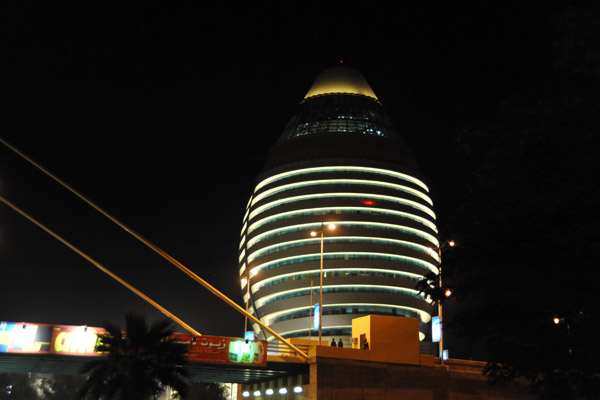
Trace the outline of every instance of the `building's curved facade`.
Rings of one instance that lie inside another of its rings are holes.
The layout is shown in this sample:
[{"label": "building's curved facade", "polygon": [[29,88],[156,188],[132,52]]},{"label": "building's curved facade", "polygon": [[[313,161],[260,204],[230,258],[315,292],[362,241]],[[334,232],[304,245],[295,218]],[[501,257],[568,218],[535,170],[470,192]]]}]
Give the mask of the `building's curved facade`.
[{"label": "building's curved facade", "polygon": [[[350,68],[338,67],[326,70],[318,77],[272,149],[249,202],[243,222],[239,258],[241,279],[250,277],[250,311],[283,337],[308,337],[312,324],[312,306],[319,301],[321,238],[311,236],[311,231],[319,231],[325,223],[335,223],[336,229],[330,232],[325,225],[323,237],[323,337],[350,337],[353,318],[371,314],[417,317],[421,320],[421,339],[431,316],[432,306],[414,287],[429,272],[438,273],[437,233],[432,201],[411,154],[393,127],[378,99],[360,73]],[[247,301],[247,279],[242,279],[242,291]]]}]

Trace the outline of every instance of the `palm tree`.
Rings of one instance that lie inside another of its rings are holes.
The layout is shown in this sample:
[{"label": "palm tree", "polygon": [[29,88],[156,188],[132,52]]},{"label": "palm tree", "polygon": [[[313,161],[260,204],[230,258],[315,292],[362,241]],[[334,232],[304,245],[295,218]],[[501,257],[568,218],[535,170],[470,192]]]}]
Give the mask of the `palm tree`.
[{"label": "palm tree", "polygon": [[443,304],[448,295],[446,295],[444,288],[439,286],[439,276],[432,272],[427,274],[417,283],[416,288],[419,292],[419,294],[423,293],[425,297],[430,299],[435,302],[440,302]]},{"label": "palm tree", "polygon": [[126,327],[123,331],[117,324],[105,323],[106,334],[101,335],[96,350],[108,353],[106,357],[100,357],[88,363],[80,371],[90,375],[79,392],[79,399],[110,400],[148,400],[159,394],[167,387],[175,389],[180,396],[185,397],[188,387],[186,364],[187,345],[172,341],[168,338],[174,332],[170,320],[166,319],[153,323],[149,328],[144,317],[129,312],[126,316]]}]

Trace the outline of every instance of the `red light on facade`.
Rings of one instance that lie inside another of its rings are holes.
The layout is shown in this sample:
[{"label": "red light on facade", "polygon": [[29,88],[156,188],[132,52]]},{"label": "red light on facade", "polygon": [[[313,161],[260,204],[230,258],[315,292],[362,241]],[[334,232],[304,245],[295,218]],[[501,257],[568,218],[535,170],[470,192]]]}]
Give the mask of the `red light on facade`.
[{"label": "red light on facade", "polygon": [[364,200],[361,202],[365,205],[370,206],[375,205],[375,202],[371,200]]}]

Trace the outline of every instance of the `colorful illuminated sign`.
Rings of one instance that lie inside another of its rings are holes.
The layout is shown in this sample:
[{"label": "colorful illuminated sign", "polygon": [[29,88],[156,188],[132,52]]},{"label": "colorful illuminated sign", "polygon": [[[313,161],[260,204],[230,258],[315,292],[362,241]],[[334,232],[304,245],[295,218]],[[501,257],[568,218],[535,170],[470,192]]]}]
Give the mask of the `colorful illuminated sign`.
[{"label": "colorful illuminated sign", "polygon": [[171,335],[176,341],[188,344],[188,359],[193,362],[206,362],[224,364],[250,364],[256,366],[266,366],[267,360],[267,342],[263,340],[247,341],[241,338],[235,338],[203,335],[198,336],[187,334],[176,334]]},{"label": "colorful illuminated sign", "polygon": [[0,352],[21,353],[49,353],[52,336],[52,325],[46,325],[9,322],[0,322]]},{"label": "colorful illuminated sign", "polygon": [[51,353],[67,355],[102,355],[94,350],[98,340],[98,335],[106,332],[104,329],[84,326],[54,326],[53,331]]},{"label": "colorful illuminated sign", "polygon": [[13,353],[46,353],[55,354],[92,356],[100,354],[95,351],[95,346],[98,339],[98,334],[106,331],[101,328],[97,328],[82,326],[56,326],[44,324],[39,324],[7,322],[0,322],[0,352]]},{"label": "colorful illuminated sign", "polygon": [[[80,326],[53,325],[9,322],[0,322],[0,353],[20,353],[53,354],[72,356],[102,356],[106,354],[96,352],[95,348],[98,341],[98,336],[106,332],[103,328]],[[205,362],[223,364],[249,364],[255,366],[267,366],[267,342],[263,340],[248,340],[240,338],[236,338],[213,336],[199,336],[176,333],[169,337],[178,342],[188,344],[188,359],[193,362]]]}]

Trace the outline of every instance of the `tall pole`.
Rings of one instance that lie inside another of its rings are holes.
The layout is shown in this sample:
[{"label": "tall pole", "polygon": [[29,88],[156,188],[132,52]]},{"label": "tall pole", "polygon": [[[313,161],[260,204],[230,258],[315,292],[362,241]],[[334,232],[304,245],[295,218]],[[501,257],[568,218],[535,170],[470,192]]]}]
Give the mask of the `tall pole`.
[{"label": "tall pole", "polygon": [[[443,346],[443,332],[444,328],[443,324],[442,305],[442,300],[440,297],[438,300],[438,314],[440,322],[440,333],[439,350],[439,354],[441,365],[444,365],[443,352],[444,347]],[[441,291],[443,287],[442,284],[442,276],[441,253],[441,248],[438,248],[439,260],[439,287]]]},{"label": "tall pole", "polygon": [[[324,239],[324,221],[321,221],[320,236],[321,245],[320,250],[320,283],[319,306],[319,345],[323,344],[322,343],[322,337],[323,315],[323,277]],[[333,224],[329,224],[328,229],[333,230],[337,227]],[[311,231],[311,237],[317,237],[317,231]]]},{"label": "tall pole", "polygon": [[324,225],[322,221],[321,226],[321,238],[320,261],[320,289],[319,312],[319,345],[323,344],[322,343],[322,337],[323,315],[323,251],[324,243],[323,245],[324,239],[323,240],[324,234],[323,229]]},{"label": "tall pole", "polygon": [[311,280],[310,298],[309,317],[309,334],[308,332],[309,338],[309,342],[311,341],[312,321],[312,316],[311,312],[313,307],[313,281]]},{"label": "tall pole", "polygon": [[[440,293],[440,297],[438,300],[438,314],[440,322],[440,333],[439,350],[439,354],[441,365],[445,364],[444,363],[443,354],[444,349],[443,340],[443,335],[444,327],[443,323],[442,304],[442,296],[449,297],[451,293],[446,292]],[[439,266],[439,272],[438,276],[439,280],[439,288],[441,292],[443,290],[442,277],[442,245],[438,246]],[[451,240],[444,243],[443,246],[455,247],[455,240]]]},{"label": "tall pole", "polygon": [[[248,272],[247,275],[247,283],[246,281],[247,287],[247,291],[246,308],[246,312],[247,314],[249,310],[250,292],[250,271],[247,265]],[[245,318],[245,324],[244,335],[248,330],[248,317],[246,313]]]}]

